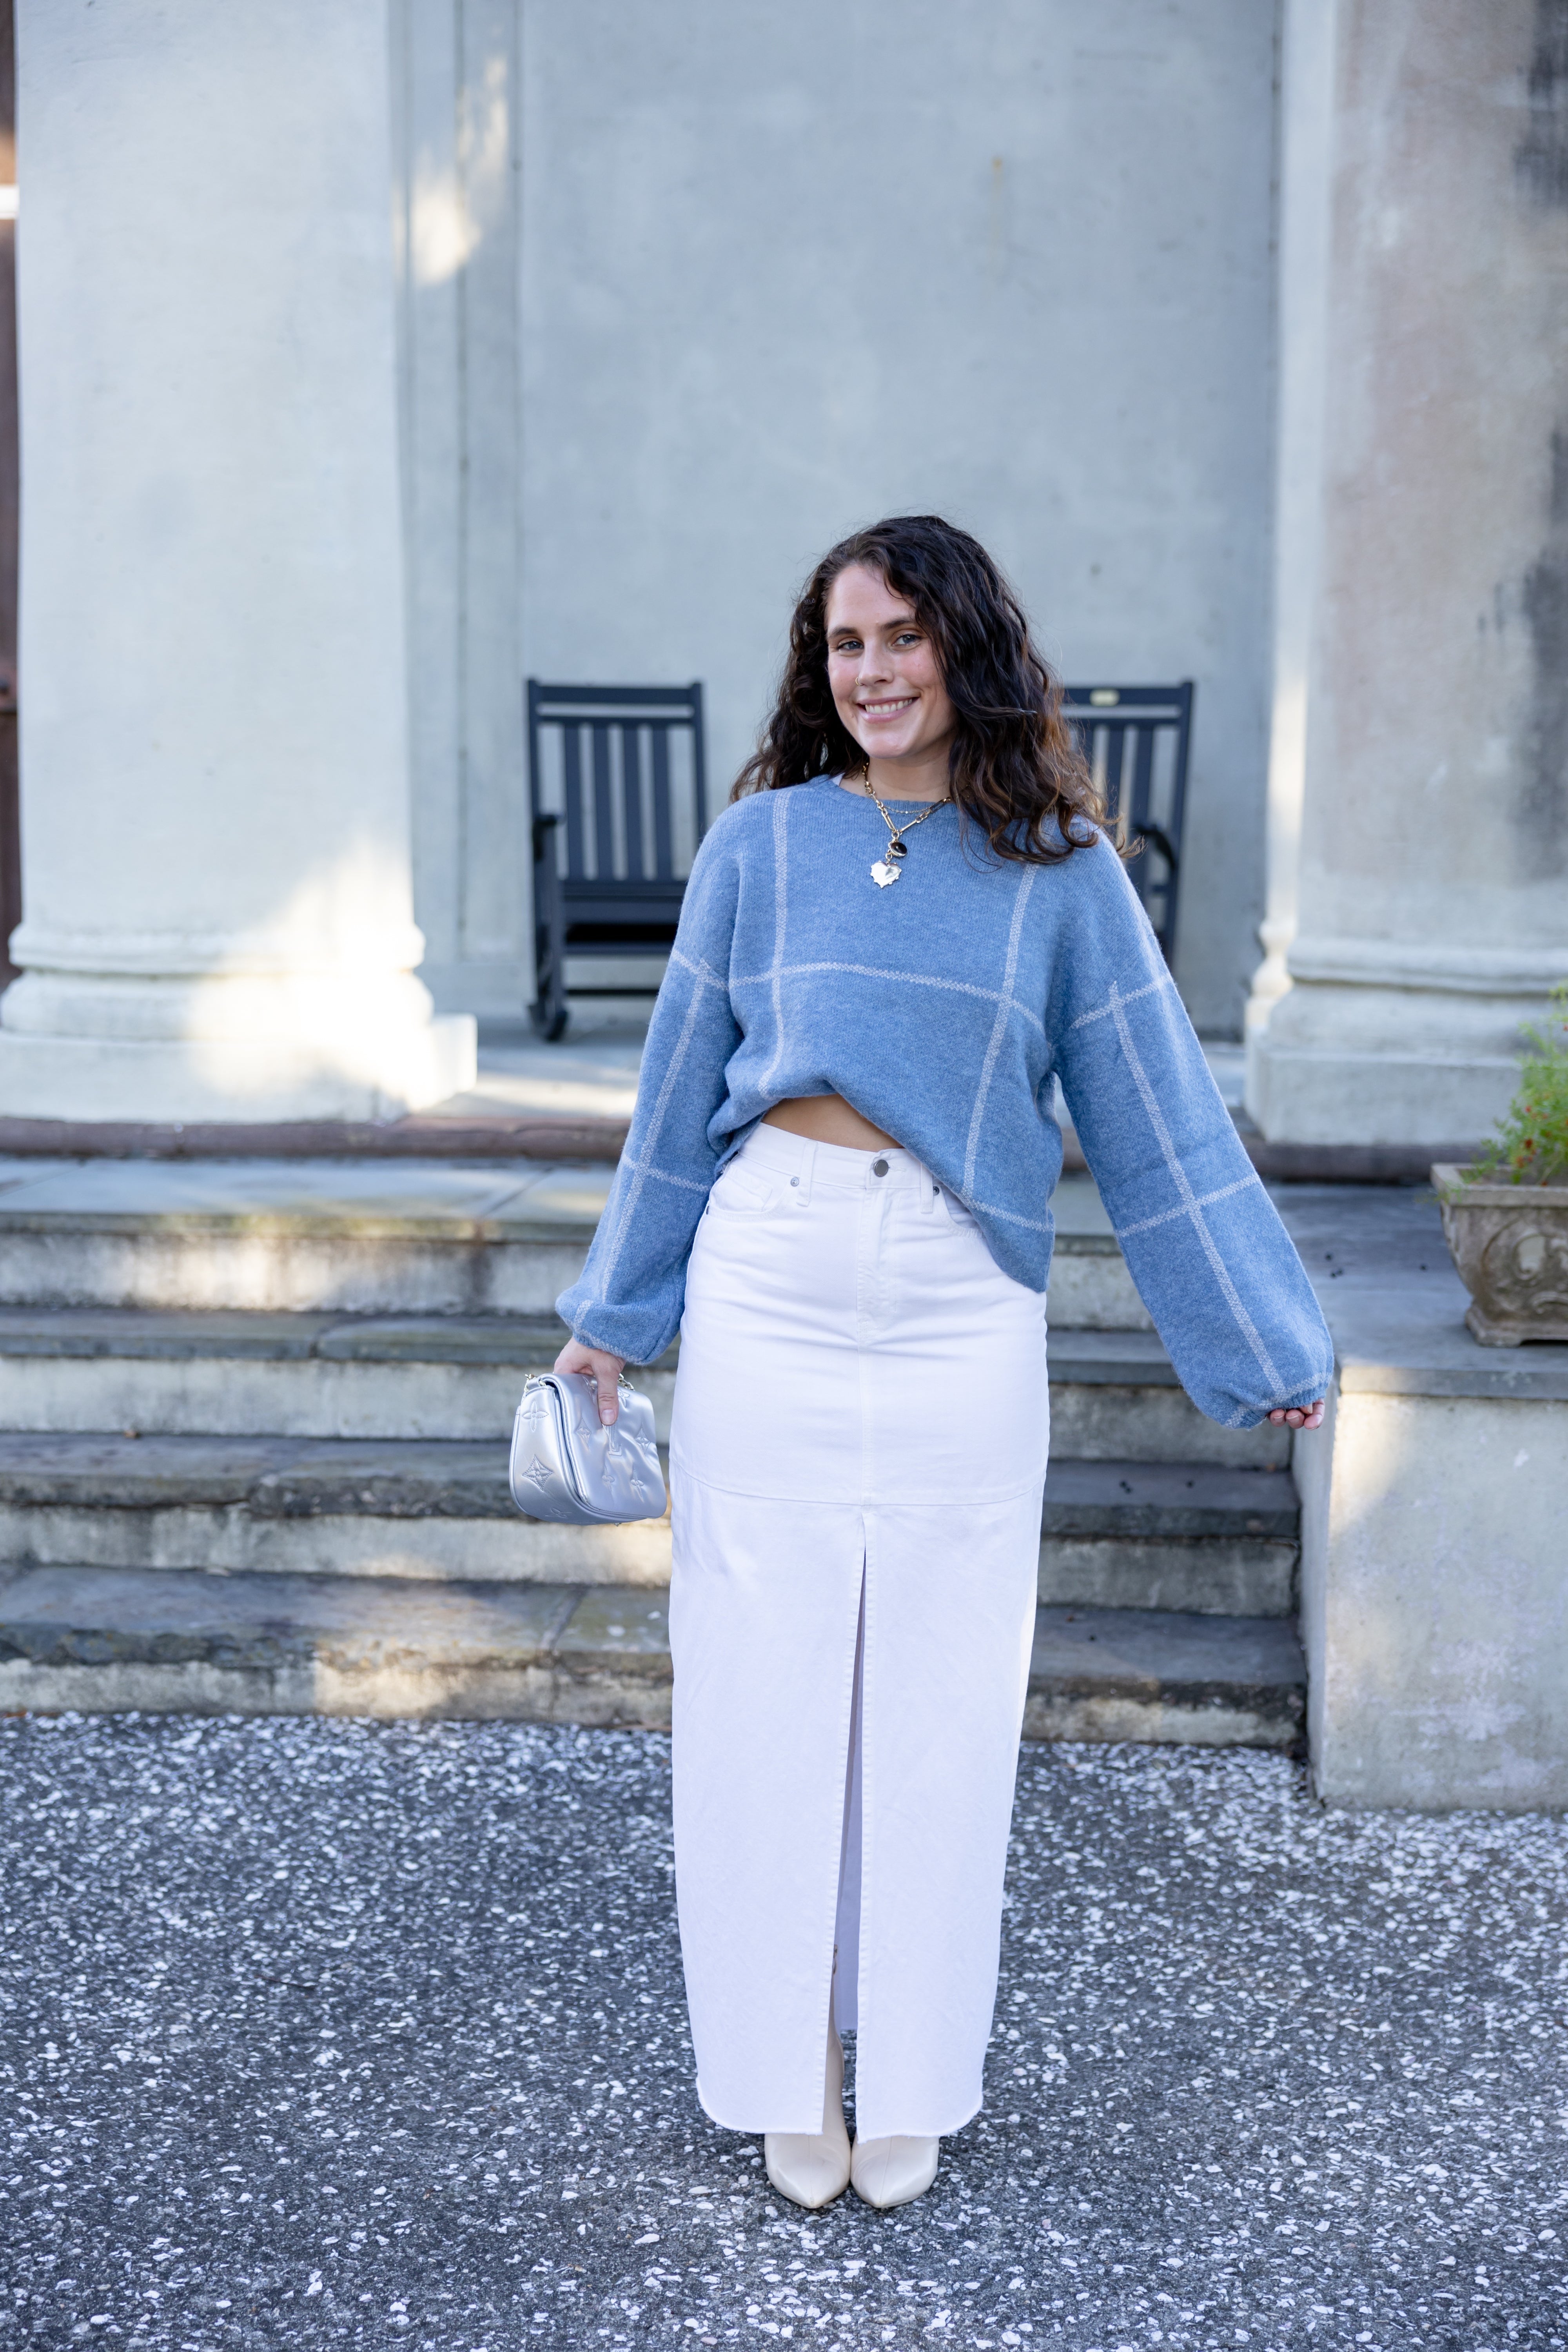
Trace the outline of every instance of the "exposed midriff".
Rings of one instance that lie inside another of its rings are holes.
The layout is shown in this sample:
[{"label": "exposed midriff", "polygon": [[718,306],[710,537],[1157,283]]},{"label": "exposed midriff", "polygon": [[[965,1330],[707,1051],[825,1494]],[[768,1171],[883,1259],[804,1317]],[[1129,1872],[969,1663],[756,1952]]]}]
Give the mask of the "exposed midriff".
[{"label": "exposed midriff", "polygon": [[763,1121],[805,1139],[844,1148],[871,1150],[897,1147],[895,1139],[868,1121],[841,1096],[833,1094],[784,1100],[765,1112]]}]

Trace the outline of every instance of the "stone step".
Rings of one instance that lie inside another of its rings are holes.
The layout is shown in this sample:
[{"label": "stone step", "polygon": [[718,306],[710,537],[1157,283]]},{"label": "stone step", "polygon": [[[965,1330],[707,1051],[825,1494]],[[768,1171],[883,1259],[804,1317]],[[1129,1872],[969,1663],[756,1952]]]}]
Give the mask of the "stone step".
[{"label": "stone step", "polygon": [[1042,1608],[1037,1615],[1024,1727],[1026,1738],[1270,1748],[1295,1753],[1304,1748],[1307,1668],[1293,1623],[1285,1619],[1199,1614],[1143,1610]]},{"label": "stone step", "polygon": [[[0,1559],[14,1563],[521,1583],[666,1584],[670,1570],[668,1520],[584,1529],[534,1522],[517,1515],[509,1496],[505,1441],[353,1440],[279,1436],[146,1436],[9,1433],[0,1435]],[[1220,1466],[1057,1461],[1047,1480],[1041,1543],[1041,1600],[1265,1616],[1287,1614],[1293,1603],[1298,1498],[1288,1472]]]},{"label": "stone step", "polygon": [[1053,1459],[1046,1485],[1038,1591],[1042,1603],[1085,1603],[1115,1610],[1172,1611],[1256,1618],[1289,1616],[1295,1607],[1299,1517],[1299,1498],[1288,1470],[1138,1462]]},{"label": "stone step", "polygon": [[1292,1457],[1292,1433],[1266,1423],[1249,1431],[1227,1429],[1207,1419],[1186,1396],[1159,1336],[1151,1330],[1109,1330],[1066,1328],[1056,1319],[1054,1285],[1048,1346],[1052,1458],[1135,1460],[1150,1463],[1227,1465],[1237,1467],[1286,1467]]},{"label": "stone step", "polygon": [[0,1304],[476,1315],[545,1313],[579,1269],[612,1179],[607,1168],[494,1163],[252,1161],[29,1163],[0,1161]]},{"label": "stone step", "polygon": [[599,1528],[550,1525],[523,1518],[510,1500],[505,1441],[352,1440],[279,1436],[148,1436],[0,1433],[0,1560],[49,1565],[518,1584],[668,1584],[670,1533],[666,1519]]},{"label": "stone step", "polygon": [[[432,1160],[45,1160],[0,1159],[0,1304],[468,1316],[545,1313],[579,1269],[614,1174],[605,1165]],[[1055,1196],[1058,1238],[1050,1305],[1052,1320],[1065,1328],[1146,1330],[1150,1328],[1090,1179],[1069,1174]]]},{"label": "stone step", "polygon": [[[374,1580],[232,1576],[59,1566],[0,1575],[0,1709],[349,1714],[370,1717],[496,1717],[666,1728],[669,1718],[670,1668],[664,1597],[637,1589],[416,1584]],[[1305,1674],[1294,1633],[1284,1621],[1041,1607],[1038,1615],[1025,1722],[1026,1737],[1297,1748],[1304,1717]]]},{"label": "stone step", "polygon": [[[0,1308],[0,1429],[104,1433],[130,1429],[146,1435],[231,1434],[432,1440],[498,1439],[508,1436],[526,1374],[552,1364],[569,1334],[555,1316],[343,1316],[332,1313],[16,1307]],[[674,1351],[661,1367],[633,1371],[635,1384],[651,1395],[661,1440],[668,1440]]]},{"label": "stone step", "polygon": [[[456,1439],[506,1435],[525,1373],[552,1362],[566,1334],[556,1316],[347,1316],[332,1313],[30,1307],[0,1307],[0,1429],[110,1432],[129,1428],[145,1434],[267,1434]],[[1185,1396],[1157,1335],[1054,1329],[1048,1342],[1054,1451],[1068,1457],[1268,1466],[1289,1460],[1290,1433],[1267,1425],[1244,1433],[1208,1423]],[[676,1348],[656,1367],[635,1370],[634,1381],[652,1397],[661,1441],[668,1441]]]}]

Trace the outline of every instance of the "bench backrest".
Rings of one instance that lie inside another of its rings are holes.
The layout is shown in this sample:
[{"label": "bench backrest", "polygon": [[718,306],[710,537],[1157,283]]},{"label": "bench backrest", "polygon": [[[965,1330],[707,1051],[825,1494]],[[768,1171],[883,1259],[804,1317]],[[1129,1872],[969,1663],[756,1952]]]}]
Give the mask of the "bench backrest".
[{"label": "bench backrest", "polygon": [[[586,885],[594,897],[609,903],[679,896],[689,860],[680,850],[700,841],[707,825],[702,687],[656,688],[549,685],[531,678],[527,689],[531,814],[534,819],[555,813],[560,873],[570,900]],[[688,738],[684,759],[671,760],[672,736]]]},{"label": "bench backrest", "polygon": [[1192,680],[1170,687],[1072,686],[1066,689],[1065,715],[1076,725],[1086,756],[1100,782],[1112,827],[1120,840],[1143,843],[1127,867],[1169,962],[1173,952],[1184,816],[1194,688]]}]

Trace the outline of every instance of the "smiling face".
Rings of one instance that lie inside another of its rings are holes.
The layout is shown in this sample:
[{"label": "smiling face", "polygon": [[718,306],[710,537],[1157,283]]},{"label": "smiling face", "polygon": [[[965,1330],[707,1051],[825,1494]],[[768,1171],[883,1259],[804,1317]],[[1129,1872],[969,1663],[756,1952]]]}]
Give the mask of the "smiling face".
[{"label": "smiling face", "polygon": [[874,762],[897,762],[910,777],[922,769],[941,779],[936,789],[944,789],[946,755],[957,728],[957,718],[944,684],[931,635],[918,621],[910,601],[891,589],[879,572],[857,563],[839,572],[829,588],[826,615],[829,684],[842,725]]}]

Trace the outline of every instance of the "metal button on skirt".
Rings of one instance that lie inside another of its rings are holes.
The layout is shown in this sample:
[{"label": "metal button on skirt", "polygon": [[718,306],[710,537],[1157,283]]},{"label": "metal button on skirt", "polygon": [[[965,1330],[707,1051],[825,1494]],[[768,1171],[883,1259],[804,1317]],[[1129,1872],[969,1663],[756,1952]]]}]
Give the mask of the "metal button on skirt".
[{"label": "metal button on skirt", "polygon": [[1033,1629],[1048,1425],[1044,1300],[999,1270],[973,1222],[907,1152],[852,1152],[761,1126],[717,1181],[690,1255],[672,1434],[675,1846],[680,1931],[700,2098],[714,2120],[744,2132],[819,2130],[831,1987],[842,2028],[858,2030],[856,2127],[863,2137],[955,2132],[977,2111],[994,1997],[1005,1862]]}]

